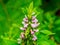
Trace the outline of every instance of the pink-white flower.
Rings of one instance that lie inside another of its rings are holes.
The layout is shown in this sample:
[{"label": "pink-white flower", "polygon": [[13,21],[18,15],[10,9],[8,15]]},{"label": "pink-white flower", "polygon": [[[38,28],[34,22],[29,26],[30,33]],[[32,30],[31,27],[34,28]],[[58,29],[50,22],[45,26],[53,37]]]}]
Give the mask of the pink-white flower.
[{"label": "pink-white flower", "polygon": [[28,18],[24,18],[23,20],[24,22],[28,22]]},{"label": "pink-white flower", "polygon": [[22,32],[20,37],[23,39],[24,37],[24,33]]},{"label": "pink-white flower", "polygon": [[37,38],[34,34],[32,40],[35,41],[37,40]]},{"label": "pink-white flower", "polygon": [[35,23],[30,25],[32,26],[30,27],[34,28],[38,27],[40,23]]},{"label": "pink-white flower", "polygon": [[26,30],[26,28],[22,27],[19,28],[22,30]]},{"label": "pink-white flower", "polygon": [[33,36],[34,32],[34,31],[30,30],[30,31]]},{"label": "pink-white flower", "polygon": [[39,20],[36,19],[32,20],[32,22],[37,23],[38,21]]},{"label": "pink-white flower", "polygon": [[28,24],[24,24],[24,27],[27,28],[28,26]]},{"label": "pink-white flower", "polygon": [[28,25],[29,24],[23,21],[22,24],[23,24],[26,29]]},{"label": "pink-white flower", "polygon": [[32,16],[32,20],[36,19],[36,16]]}]

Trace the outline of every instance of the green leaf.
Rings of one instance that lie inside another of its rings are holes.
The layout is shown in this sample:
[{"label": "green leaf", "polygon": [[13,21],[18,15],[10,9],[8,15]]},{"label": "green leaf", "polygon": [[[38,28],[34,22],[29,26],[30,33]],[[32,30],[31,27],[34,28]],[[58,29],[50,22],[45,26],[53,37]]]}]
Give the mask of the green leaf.
[{"label": "green leaf", "polygon": [[30,19],[33,11],[33,2],[31,2],[28,9],[27,8],[28,12],[28,16]]},{"label": "green leaf", "polygon": [[51,32],[52,31],[45,30],[41,30],[43,31],[39,31],[42,32],[42,33],[47,35],[51,35],[56,34]]}]

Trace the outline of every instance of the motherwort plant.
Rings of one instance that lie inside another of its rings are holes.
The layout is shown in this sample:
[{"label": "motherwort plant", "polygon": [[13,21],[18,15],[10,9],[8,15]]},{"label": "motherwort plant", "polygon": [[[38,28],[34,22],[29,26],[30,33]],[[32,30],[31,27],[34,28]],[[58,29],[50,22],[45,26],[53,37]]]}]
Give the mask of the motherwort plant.
[{"label": "motherwort plant", "polygon": [[[37,16],[35,12],[34,13],[32,8],[31,8],[33,4],[31,3],[29,7],[28,13],[29,14],[24,16],[26,17],[24,17],[22,22],[23,26],[24,27],[20,27],[20,30],[24,31],[22,33],[21,31],[20,38],[18,40],[19,45],[21,43],[23,45],[36,45],[37,38],[38,37],[34,34],[39,31],[38,27],[40,23],[39,24],[37,17],[36,19]],[[21,42],[20,43],[20,41],[21,41]]]}]

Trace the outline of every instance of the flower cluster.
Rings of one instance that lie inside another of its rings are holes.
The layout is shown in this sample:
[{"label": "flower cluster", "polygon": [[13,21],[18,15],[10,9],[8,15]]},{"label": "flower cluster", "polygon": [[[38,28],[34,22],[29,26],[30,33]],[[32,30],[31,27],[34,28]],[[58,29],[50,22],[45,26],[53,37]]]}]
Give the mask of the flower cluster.
[{"label": "flower cluster", "polygon": [[[32,40],[35,41],[37,40],[37,36],[36,38],[35,33],[36,32],[40,31],[36,28],[38,27],[40,23],[38,23],[38,19],[37,21],[36,16],[32,16],[30,21],[28,18],[28,16],[25,16],[25,17],[22,22],[23,26],[24,27],[20,27],[20,30],[23,30],[24,32],[21,32],[20,38],[23,39],[25,38],[25,31],[26,31],[28,27],[29,29],[29,25],[31,27],[30,31],[29,31],[32,36]],[[19,41],[18,42],[19,44]]]}]

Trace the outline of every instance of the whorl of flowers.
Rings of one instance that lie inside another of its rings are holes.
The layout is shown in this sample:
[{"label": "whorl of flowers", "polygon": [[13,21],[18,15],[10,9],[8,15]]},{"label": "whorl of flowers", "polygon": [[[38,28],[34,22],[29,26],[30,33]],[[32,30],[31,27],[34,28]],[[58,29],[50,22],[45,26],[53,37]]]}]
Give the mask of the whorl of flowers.
[{"label": "whorl of flowers", "polygon": [[[35,33],[36,32],[40,31],[36,28],[38,27],[40,23],[38,23],[38,21],[35,15],[34,16],[32,15],[30,20],[29,17],[25,15],[25,19],[24,17],[22,22],[23,26],[24,27],[20,27],[20,30],[24,31],[22,32],[21,33],[20,38],[23,40],[25,40],[26,36],[26,34],[25,34],[27,30],[27,28],[29,28],[30,26],[29,33],[28,35],[31,35],[32,39],[30,40],[35,41],[37,40],[37,36],[36,38]],[[19,38],[18,40],[18,44],[20,42]],[[33,12],[32,14],[34,14]],[[29,36],[27,36],[27,37],[28,37]],[[28,38],[28,40],[29,40],[29,39]]]}]

